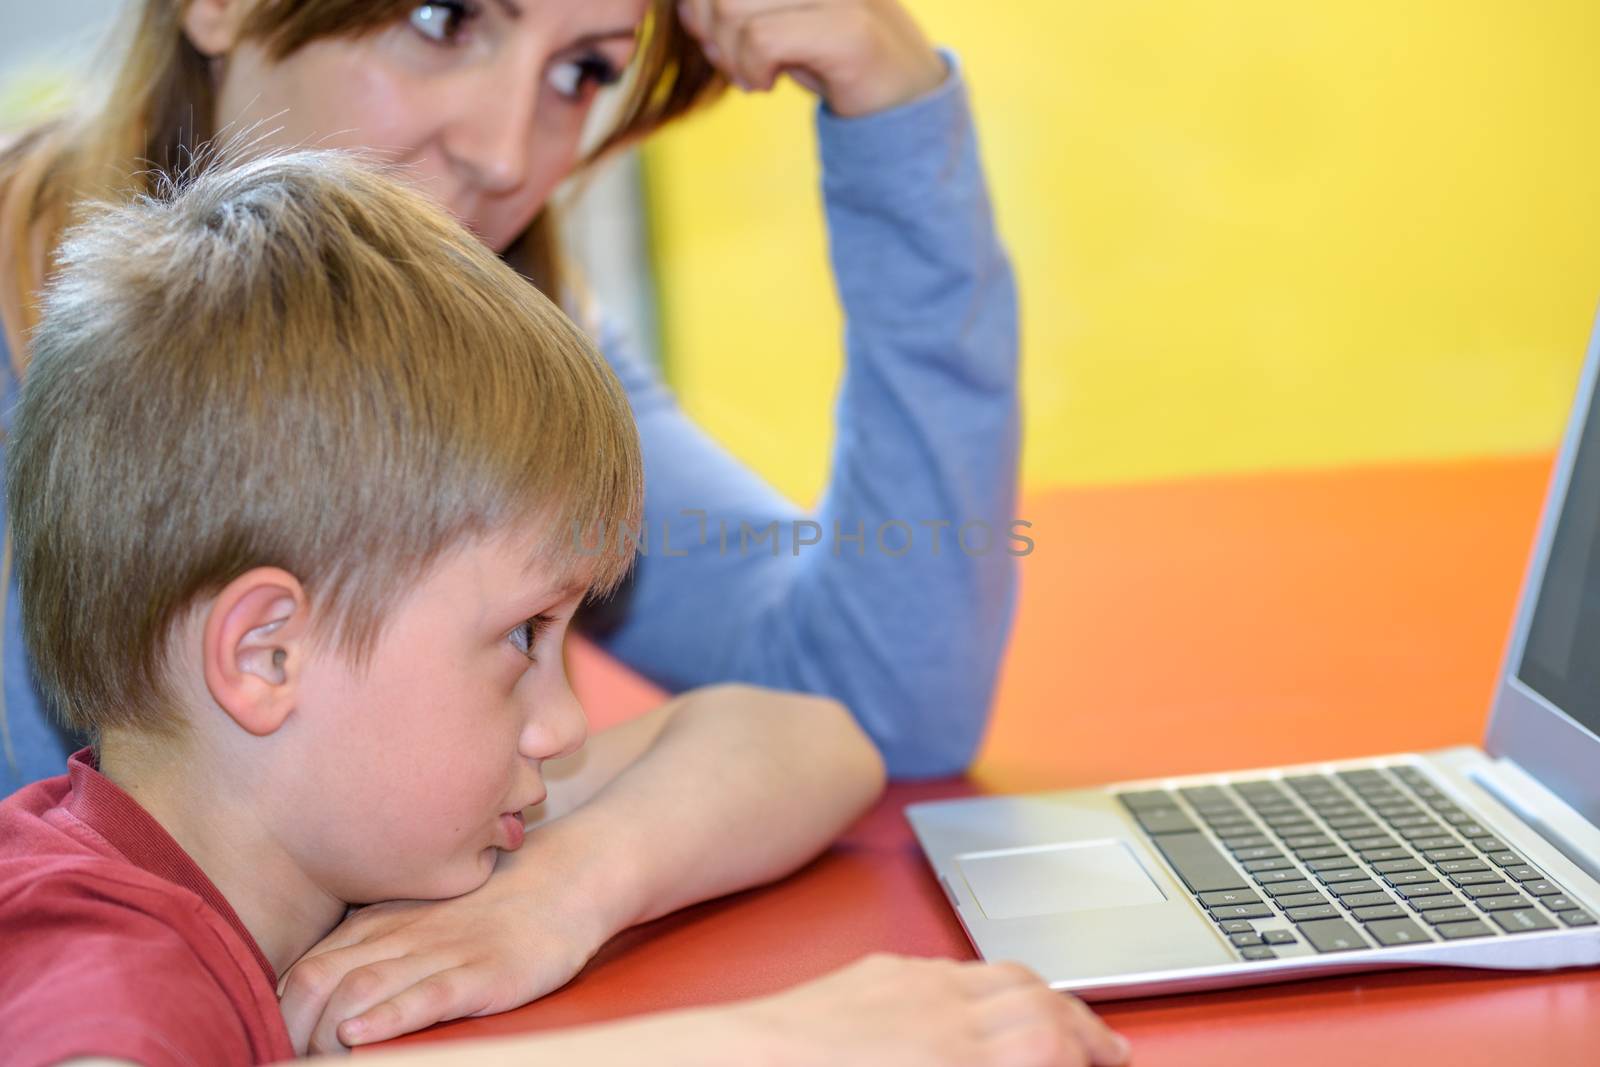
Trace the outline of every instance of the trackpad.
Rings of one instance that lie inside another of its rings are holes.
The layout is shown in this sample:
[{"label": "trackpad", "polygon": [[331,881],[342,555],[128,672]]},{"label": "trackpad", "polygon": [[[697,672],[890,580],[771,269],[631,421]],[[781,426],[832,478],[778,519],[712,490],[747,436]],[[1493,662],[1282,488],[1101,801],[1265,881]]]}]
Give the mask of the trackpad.
[{"label": "trackpad", "polygon": [[960,855],[955,860],[985,915],[991,919],[1008,919],[1075,911],[1160,903],[1167,898],[1122,840],[1105,840]]}]

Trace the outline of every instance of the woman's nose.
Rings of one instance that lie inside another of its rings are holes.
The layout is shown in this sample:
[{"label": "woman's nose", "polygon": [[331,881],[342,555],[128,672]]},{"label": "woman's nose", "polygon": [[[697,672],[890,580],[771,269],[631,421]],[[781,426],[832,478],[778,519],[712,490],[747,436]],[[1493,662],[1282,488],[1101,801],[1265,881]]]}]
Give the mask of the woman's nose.
[{"label": "woman's nose", "polygon": [[540,83],[539,65],[533,65],[533,71],[513,71],[511,76],[493,78],[489,87],[459,111],[443,143],[451,163],[475,191],[494,196],[515,192],[528,180],[532,161]]}]

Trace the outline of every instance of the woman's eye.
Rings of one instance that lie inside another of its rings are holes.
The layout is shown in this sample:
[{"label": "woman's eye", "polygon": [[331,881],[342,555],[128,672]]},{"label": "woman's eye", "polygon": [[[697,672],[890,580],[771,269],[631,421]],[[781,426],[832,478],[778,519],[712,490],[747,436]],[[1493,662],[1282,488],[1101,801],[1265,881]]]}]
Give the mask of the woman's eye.
[{"label": "woman's eye", "polygon": [[441,44],[451,44],[468,21],[476,14],[476,9],[463,0],[435,0],[415,6],[407,17],[411,26],[430,41]]},{"label": "woman's eye", "polygon": [[591,87],[601,87],[614,84],[621,78],[621,71],[604,56],[592,54],[581,58],[562,61],[551,67],[548,77],[551,87],[560,95],[572,100],[581,100]]},{"label": "woman's eye", "polygon": [[540,637],[555,620],[552,616],[540,615],[523,621],[508,636],[508,640],[525,657],[531,661],[535,659],[534,653]]}]

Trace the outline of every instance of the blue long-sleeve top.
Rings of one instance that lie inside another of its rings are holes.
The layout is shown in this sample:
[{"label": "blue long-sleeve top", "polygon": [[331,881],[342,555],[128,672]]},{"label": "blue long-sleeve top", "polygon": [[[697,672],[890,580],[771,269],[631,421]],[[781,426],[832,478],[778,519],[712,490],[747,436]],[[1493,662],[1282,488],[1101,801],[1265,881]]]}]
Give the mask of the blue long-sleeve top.
[{"label": "blue long-sleeve top", "polygon": [[[850,708],[883,752],[892,774],[905,777],[954,773],[968,765],[982,736],[1013,612],[1019,540],[1012,539],[1019,443],[1017,310],[1013,274],[996,234],[963,81],[954,62],[945,84],[928,96],[886,112],[846,120],[819,107],[816,117],[832,263],[845,319],[846,366],[836,402],[836,431],[829,483],[814,515],[789,501],[695,426],[619,330],[602,327],[599,346],[625,386],[638,424],[645,466],[645,541],[617,621],[597,639],[610,653],[671,692],[720,681],[742,681],[833,696]],[[61,772],[74,741],[52,726],[27,664],[14,577],[9,586],[3,638],[6,759],[0,759],[0,792]],[[3,420],[8,428],[18,386],[8,380]]]}]

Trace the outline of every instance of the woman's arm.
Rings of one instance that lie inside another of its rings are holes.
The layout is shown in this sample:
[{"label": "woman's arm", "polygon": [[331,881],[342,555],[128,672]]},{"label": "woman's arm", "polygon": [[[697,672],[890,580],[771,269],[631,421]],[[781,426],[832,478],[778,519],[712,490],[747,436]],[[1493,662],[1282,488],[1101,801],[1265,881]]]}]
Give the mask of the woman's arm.
[{"label": "woman's arm", "polygon": [[846,366],[836,408],[836,440],[828,486],[815,515],[806,514],[701,432],[614,331],[601,340],[633,403],[644,449],[649,555],[639,559],[621,624],[598,636],[608,650],[659,684],[675,691],[716,680],[736,680],[826,694],[849,706],[880,748],[894,776],[947,775],[965,768],[980,741],[1013,611],[1016,556],[1028,546],[1012,538],[1019,440],[1016,297],[1011,267],[995,233],[964,86],[953,62],[945,82],[930,94],[885,112],[847,120],[822,109],[817,120],[833,263],[846,320]]},{"label": "woman's arm", "polygon": [[[65,773],[68,756],[86,742],[72,737],[49,713],[36,684],[22,638],[20,589],[12,571],[8,535],[0,552],[0,575],[5,583],[0,598],[0,708],[0,797],[34,781]],[[6,526],[4,482],[5,450],[19,387],[4,333],[0,333],[0,529]],[[0,265],[0,291],[10,282],[4,267]]]},{"label": "woman's arm", "polygon": [[687,905],[783,876],[814,856],[870,804],[883,787],[883,766],[871,744],[844,709],[824,698],[726,684],[685,694],[635,721],[595,736],[578,755],[547,764],[548,799],[528,813],[529,832],[521,850],[504,855],[485,887],[452,901],[383,903],[358,910],[287,973],[280,1002],[297,1049],[321,1051],[393,1037],[448,1018],[508,1010],[562,986],[616,932]]}]

